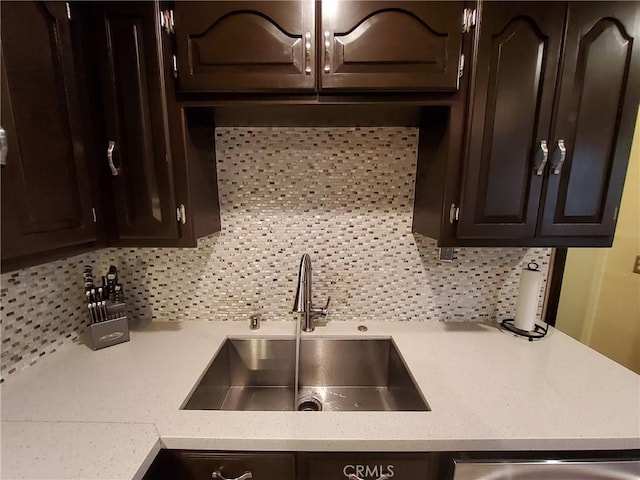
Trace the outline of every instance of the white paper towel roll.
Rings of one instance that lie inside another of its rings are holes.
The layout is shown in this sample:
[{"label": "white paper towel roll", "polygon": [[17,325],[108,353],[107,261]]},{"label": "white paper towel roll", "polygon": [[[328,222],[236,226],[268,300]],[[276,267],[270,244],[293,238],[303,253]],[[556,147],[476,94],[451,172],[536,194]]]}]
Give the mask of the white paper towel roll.
[{"label": "white paper towel roll", "polygon": [[535,269],[530,263],[528,268],[522,270],[520,278],[514,325],[518,329],[530,332],[534,330],[538,306],[540,288],[542,279],[542,275],[535,263]]}]

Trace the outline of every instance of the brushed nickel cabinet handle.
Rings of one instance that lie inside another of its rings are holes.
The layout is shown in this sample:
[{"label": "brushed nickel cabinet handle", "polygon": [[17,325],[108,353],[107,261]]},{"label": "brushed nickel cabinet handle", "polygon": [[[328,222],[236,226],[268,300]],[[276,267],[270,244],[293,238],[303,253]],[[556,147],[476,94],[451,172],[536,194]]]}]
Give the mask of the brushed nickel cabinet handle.
[{"label": "brushed nickel cabinet handle", "polygon": [[223,476],[221,472],[221,469],[217,470],[212,473],[212,478],[214,479],[225,480],[248,480],[253,478],[252,472],[251,471],[247,471],[245,472],[241,475],[237,477],[233,478],[228,478]]},{"label": "brushed nickel cabinet handle", "polygon": [[304,40],[305,42],[305,74],[309,76],[312,72],[311,61],[311,32],[306,32]]},{"label": "brushed nickel cabinet handle", "polygon": [[119,169],[115,167],[113,160],[113,152],[115,148],[115,142],[113,141],[109,141],[107,151],[107,162],[113,176],[117,176],[119,173]]},{"label": "brushed nickel cabinet handle", "polygon": [[561,172],[564,162],[565,162],[567,150],[563,139],[559,139],[557,142],[557,145],[560,152],[560,157],[558,162],[553,166],[552,173],[555,175],[559,175]]},{"label": "brushed nickel cabinet handle", "polygon": [[331,69],[330,58],[330,48],[331,44],[330,40],[331,34],[329,31],[325,31],[324,34],[325,59],[324,66],[324,72],[326,73],[330,73]]},{"label": "brushed nickel cabinet handle", "polygon": [[545,140],[541,140],[540,143],[540,149],[542,153],[542,160],[538,166],[537,165],[536,174],[538,176],[544,175],[543,174],[547,161],[548,161],[548,148],[547,141]]},{"label": "brushed nickel cabinet handle", "polygon": [[7,157],[8,151],[8,143],[5,129],[0,126],[0,166],[6,166]]},{"label": "brushed nickel cabinet handle", "polygon": [[164,30],[167,34],[171,34],[175,33],[175,29],[174,12],[173,10],[164,10],[160,12],[160,25]]}]

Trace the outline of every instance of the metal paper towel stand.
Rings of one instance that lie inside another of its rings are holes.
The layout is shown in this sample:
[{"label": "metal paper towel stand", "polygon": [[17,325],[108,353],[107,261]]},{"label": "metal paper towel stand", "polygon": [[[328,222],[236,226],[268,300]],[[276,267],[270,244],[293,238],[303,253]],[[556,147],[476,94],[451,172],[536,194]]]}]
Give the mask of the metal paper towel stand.
[{"label": "metal paper towel stand", "polygon": [[[500,321],[500,326],[504,329],[519,336],[526,338],[530,341],[542,339],[548,333],[548,324],[546,328],[534,323],[532,331],[522,329],[515,326],[515,318],[510,318]],[[539,267],[535,260],[526,265],[529,270],[537,271]]]},{"label": "metal paper towel stand", "polygon": [[500,326],[506,330],[515,334],[526,338],[530,341],[542,339],[546,335],[548,331],[548,324],[546,328],[536,324],[534,326],[534,330],[530,331],[522,330],[514,326],[514,319],[505,319],[500,322]]}]

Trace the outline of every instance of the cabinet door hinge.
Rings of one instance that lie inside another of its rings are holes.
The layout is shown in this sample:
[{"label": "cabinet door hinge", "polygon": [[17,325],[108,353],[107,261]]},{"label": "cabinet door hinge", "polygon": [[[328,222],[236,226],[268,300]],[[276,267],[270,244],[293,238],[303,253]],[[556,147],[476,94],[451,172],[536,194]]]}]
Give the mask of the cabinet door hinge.
[{"label": "cabinet door hinge", "polygon": [[617,221],[618,216],[619,212],[619,208],[618,206],[614,208],[613,220],[616,221]]},{"label": "cabinet door hinge", "polygon": [[160,12],[160,24],[161,26],[167,34],[173,34],[175,31],[174,14],[174,10],[164,10]]},{"label": "cabinet door hinge", "polygon": [[460,208],[455,205],[455,203],[452,203],[450,207],[449,218],[449,219],[450,224],[453,224],[459,220]]},{"label": "cabinet door hinge", "polygon": [[97,216],[96,209],[94,208],[92,208],[92,212],[93,222],[96,223],[97,223]]},{"label": "cabinet door hinge", "polygon": [[459,65],[458,78],[462,78],[464,72],[465,60],[465,55],[461,53],[459,61]]},{"label": "cabinet door hinge", "polygon": [[69,2],[65,2],[66,7],[67,17],[70,21],[71,18],[71,11]]},{"label": "cabinet door hinge", "polygon": [[177,221],[183,225],[187,223],[186,214],[186,209],[184,205],[185,204],[180,204],[176,209],[176,213]]},{"label": "cabinet door hinge", "polygon": [[462,33],[469,33],[471,29],[476,25],[477,12],[476,9],[466,8],[463,10],[462,29]]}]

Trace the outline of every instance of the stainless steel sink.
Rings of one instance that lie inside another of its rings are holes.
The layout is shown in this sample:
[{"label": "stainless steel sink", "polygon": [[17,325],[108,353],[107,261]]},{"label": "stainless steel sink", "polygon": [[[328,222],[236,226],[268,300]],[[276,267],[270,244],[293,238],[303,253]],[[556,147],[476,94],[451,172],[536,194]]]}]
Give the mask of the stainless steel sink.
[{"label": "stainless steel sink", "polygon": [[182,408],[189,410],[252,410],[256,411],[306,409],[320,409],[326,411],[426,411],[430,410],[391,339],[330,339],[320,338],[302,339],[300,347],[299,390],[294,397],[295,355],[295,339],[253,339],[227,339],[198,383]]}]

